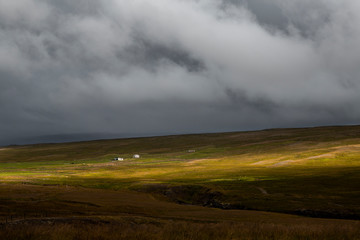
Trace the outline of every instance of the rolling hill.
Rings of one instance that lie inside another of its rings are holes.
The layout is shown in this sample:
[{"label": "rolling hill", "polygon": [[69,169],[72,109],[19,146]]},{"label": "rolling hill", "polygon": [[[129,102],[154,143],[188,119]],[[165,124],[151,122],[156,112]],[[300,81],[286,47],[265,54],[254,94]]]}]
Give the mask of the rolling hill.
[{"label": "rolling hill", "polygon": [[[78,239],[85,239],[84,234],[95,229],[107,239],[210,239],[208,234],[213,234],[213,239],[256,239],[275,239],[268,236],[283,239],[329,239],[344,235],[344,239],[354,239],[359,236],[360,198],[360,126],[342,126],[295,129],[275,129],[259,131],[153,137],[50,144],[42,144],[5,147],[0,149],[0,208],[1,236],[13,236],[16,226],[23,226],[23,234],[32,233],[33,239],[40,239],[41,232],[47,232],[47,239],[53,239],[57,231],[69,234],[69,239],[76,235],[76,226],[81,225]],[[112,235],[104,232],[122,228],[125,235]],[[122,157],[125,161],[111,161],[115,157]],[[140,234],[147,231],[152,237],[147,238]],[[140,154],[139,160],[132,158],[133,154]],[[196,235],[199,231],[204,234]]]}]

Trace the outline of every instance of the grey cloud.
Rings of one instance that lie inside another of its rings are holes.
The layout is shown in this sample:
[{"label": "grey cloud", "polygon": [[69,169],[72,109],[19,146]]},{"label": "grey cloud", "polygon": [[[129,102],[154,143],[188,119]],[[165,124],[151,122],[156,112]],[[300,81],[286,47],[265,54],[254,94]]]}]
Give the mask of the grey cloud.
[{"label": "grey cloud", "polygon": [[79,136],[113,136],[200,132],[224,131],[331,124],[354,124],[360,117],[359,105],[360,53],[360,5],[356,0],[326,1],[294,0],[290,1],[270,0],[183,0],[82,1],[28,0],[10,1],[0,0],[0,144],[16,143],[36,136],[51,135],[48,139],[75,133]]},{"label": "grey cloud", "polygon": [[156,71],[159,65],[163,61],[169,61],[184,68],[188,71],[191,72],[195,71],[196,72],[205,70],[205,64],[199,60],[191,56],[190,53],[186,52],[182,49],[171,48],[158,44],[150,42],[145,39],[138,38],[134,38],[134,44],[116,54],[120,61],[125,61],[135,65],[140,65],[144,68],[150,71]]},{"label": "grey cloud", "polygon": [[251,11],[254,15],[259,23],[265,27],[268,27],[282,30],[286,32],[287,28],[290,23],[290,19],[284,15],[284,11],[280,5],[273,1],[265,0],[223,0],[225,5],[232,5],[236,7],[245,7]]},{"label": "grey cloud", "polygon": [[278,104],[273,103],[271,99],[268,99],[262,96],[257,97],[253,99],[249,98],[244,90],[238,90],[229,88],[225,90],[226,95],[230,98],[229,99],[235,108],[240,109],[245,107],[246,108],[250,108],[256,111],[262,112],[263,113],[270,114],[276,110],[278,106],[276,105]]}]

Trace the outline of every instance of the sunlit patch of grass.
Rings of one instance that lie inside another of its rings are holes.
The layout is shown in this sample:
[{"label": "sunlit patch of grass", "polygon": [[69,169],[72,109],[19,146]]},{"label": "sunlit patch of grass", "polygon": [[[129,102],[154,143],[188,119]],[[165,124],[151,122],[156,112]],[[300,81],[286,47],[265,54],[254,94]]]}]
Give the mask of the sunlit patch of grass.
[{"label": "sunlit patch of grass", "polygon": [[225,178],[211,179],[207,181],[212,182],[222,182],[231,181],[229,182],[238,181],[257,181],[258,179],[258,178],[246,176],[239,176],[241,177],[233,178]]}]

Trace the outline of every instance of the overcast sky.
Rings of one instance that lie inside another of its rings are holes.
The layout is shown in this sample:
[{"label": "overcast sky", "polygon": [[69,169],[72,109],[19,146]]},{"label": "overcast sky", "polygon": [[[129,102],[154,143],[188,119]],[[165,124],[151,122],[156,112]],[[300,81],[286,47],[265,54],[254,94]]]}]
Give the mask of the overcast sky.
[{"label": "overcast sky", "polygon": [[0,145],[41,141],[59,141],[66,134],[72,141],[83,135],[89,138],[203,132],[233,131],[281,127],[296,127],[326,125],[360,124],[360,0],[185,0],[18,0],[14,1],[0,0]]}]

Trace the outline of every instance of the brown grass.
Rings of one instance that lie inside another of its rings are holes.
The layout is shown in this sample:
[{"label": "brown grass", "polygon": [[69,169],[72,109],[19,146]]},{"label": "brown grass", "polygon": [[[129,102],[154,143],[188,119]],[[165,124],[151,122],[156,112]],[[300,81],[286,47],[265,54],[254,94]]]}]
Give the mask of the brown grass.
[{"label": "brown grass", "polygon": [[0,232],[0,239],[7,239],[18,240],[22,239],[35,240],[68,240],[72,239],[81,240],[116,240],[120,239],[135,240],[158,240],[162,239],[177,240],[203,240],[207,239],[216,240],[251,240],[255,239],[262,240],[278,239],[276,240],[313,239],[320,240],[345,239],[360,239],[360,228],[359,224],[328,225],[316,225],[304,224],[288,226],[279,224],[261,223],[233,223],[229,222],[217,223],[202,223],[178,221],[156,222],[138,223],[127,220],[127,222],[113,223],[62,223],[30,224],[22,224],[2,226]]},{"label": "brown grass", "polygon": [[123,190],[119,191],[58,186],[10,185],[0,184],[0,191],[0,225],[0,239],[13,240],[23,239],[38,240],[78,240],[153,239],[185,240],[200,239],[222,240],[233,239],[282,239],[286,240],[301,239],[360,239],[360,222],[356,221],[333,219],[316,219],[283,214],[256,211],[234,210],[223,210],[198,206],[182,205],[161,201],[147,194]]}]

